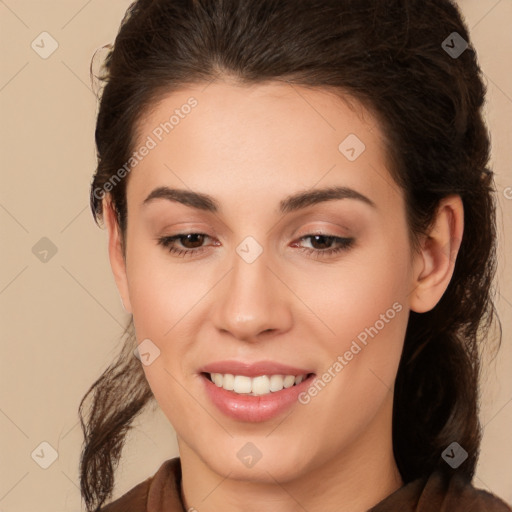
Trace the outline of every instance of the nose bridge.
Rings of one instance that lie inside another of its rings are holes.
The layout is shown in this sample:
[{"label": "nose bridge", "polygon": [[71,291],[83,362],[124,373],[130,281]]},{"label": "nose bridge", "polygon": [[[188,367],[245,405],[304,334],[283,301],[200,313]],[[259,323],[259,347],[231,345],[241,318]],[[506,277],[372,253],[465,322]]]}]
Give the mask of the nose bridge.
[{"label": "nose bridge", "polygon": [[267,255],[261,246],[257,247],[253,240],[246,240],[237,247],[232,262],[232,270],[228,275],[225,283],[221,286],[215,299],[214,323],[219,330],[228,331],[238,339],[253,340],[262,332],[270,330],[283,330],[290,321],[290,313],[283,297],[283,290],[277,288],[282,287],[271,270],[267,267],[269,263]]}]

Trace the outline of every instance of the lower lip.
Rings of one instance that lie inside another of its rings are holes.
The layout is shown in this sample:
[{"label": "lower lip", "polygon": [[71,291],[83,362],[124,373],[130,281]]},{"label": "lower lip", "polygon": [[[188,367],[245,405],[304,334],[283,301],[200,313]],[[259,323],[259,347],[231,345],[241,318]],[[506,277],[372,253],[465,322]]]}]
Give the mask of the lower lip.
[{"label": "lower lip", "polygon": [[238,394],[215,385],[205,374],[200,374],[205,384],[206,393],[221,412],[227,416],[239,421],[254,422],[262,422],[274,418],[288,409],[294,404],[298,402],[298,395],[309,387],[315,377],[315,374],[311,374],[299,384],[288,388],[284,388],[280,391],[259,396],[255,396],[246,394]]}]

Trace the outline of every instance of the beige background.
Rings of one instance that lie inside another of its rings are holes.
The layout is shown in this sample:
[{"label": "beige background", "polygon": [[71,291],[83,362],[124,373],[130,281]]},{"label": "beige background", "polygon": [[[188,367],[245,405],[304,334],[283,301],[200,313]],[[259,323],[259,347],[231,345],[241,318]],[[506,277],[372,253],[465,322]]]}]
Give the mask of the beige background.
[{"label": "beige background", "polygon": [[[115,355],[127,317],[122,309],[109,266],[106,245],[106,233],[94,225],[88,204],[89,185],[95,166],[94,127],[97,104],[89,82],[89,63],[95,49],[113,40],[129,0],[0,0],[1,34],[0,110],[2,118],[0,140],[2,183],[0,190],[0,221],[2,252],[0,268],[0,316],[2,341],[0,371],[0,512],[78,512],[82,508],[78,484],[78,463],[82,437],[76,410],[81,397]],[[503,326],[503,350],[490,367],[485,380],[482,413],[484,440],[475,485],[490,490],[512,503],[512,309],[512,235],[512,140],[511,135],[512,107],[512,31],[512,0],[460,0],[489,87],[486,114],[492,135],[493,150],[492,163],[497,176],[500,204],[500,295],[496,298]],[[155,472],[163,460],[177,455],[174,431],[158,408],[156,413],[141,416],[128,440],[117,475],[115,498]],[[44,60],[30,45],[45,30],[59,43],[56,51]],[[31,250],[43,236],[50,239],[58,251],[44,264]],[[59,457],[45,470],[30,456],[35,451],[46,461],[50,451],[38,446],[44,441],[52,445]]]}]

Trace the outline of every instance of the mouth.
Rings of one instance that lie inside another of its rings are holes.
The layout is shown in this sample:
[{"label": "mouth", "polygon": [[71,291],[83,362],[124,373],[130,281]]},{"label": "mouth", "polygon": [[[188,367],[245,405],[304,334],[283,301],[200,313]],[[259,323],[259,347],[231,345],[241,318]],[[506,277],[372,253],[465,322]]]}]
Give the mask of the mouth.
[{"label": "mouth", "polygon": [[[238,369],[239,374],[232,373],[200,372],[200,376],[204,384],[204,393],[222,414],[237,421],[248,422],[264,422],[272,419],[299,405],[299,395],[305,391],[313,382],[316,374],[293,369],[289,367],[282,373],[271,373],[264,374],[254,366],[245,371],[252,376],[243,375],[243,368]],[[272,370],[266,363],[267,371],[274,372],[285,369],[283,364]],[[295,375],[287,372],[295,372]],[[223,366],[219,364],[215,366]]]},{"label": "mouth", "polygon": [[270,395],[295,386],[315,375],[314,373],[307,373],[299,375],[284,375],[280,374],[260,375],[253,377],[242,375],[202,372],[200,374],[218,387],[231,392],[235,395],[258,396]]}]

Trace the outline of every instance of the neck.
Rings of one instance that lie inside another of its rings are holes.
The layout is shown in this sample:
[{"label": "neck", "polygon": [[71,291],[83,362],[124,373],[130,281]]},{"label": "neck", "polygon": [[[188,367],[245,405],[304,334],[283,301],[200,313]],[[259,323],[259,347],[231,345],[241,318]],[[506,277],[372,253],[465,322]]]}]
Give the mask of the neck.
[{"label": "neck", "polygon": [[229,467],[225,475],[215,472],[179,437],[182,472],[182,497],[186,511],[214,512],[220,510],[224,512],[258,512],[262,510],[271,512],[363,512],[374,506],[403,485],[393,454],[391,434],[391,424],[392,396],[389,403],[381,410],[370,426],[341,453],[332,453],[318,465],[308,465],[305,471],[285,482],[278,482],[268,471],[263,473],[268,477],[257,481],[229,478]]}]

